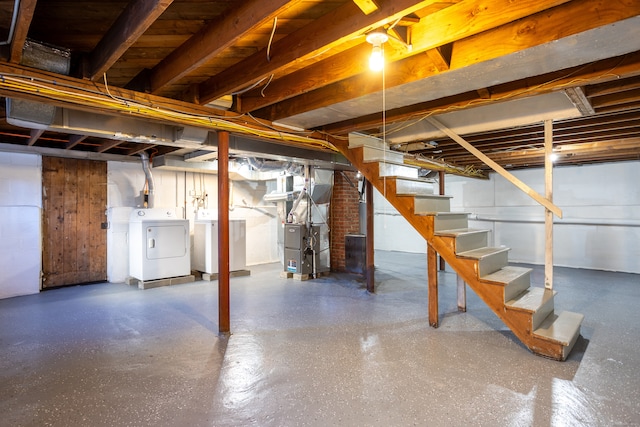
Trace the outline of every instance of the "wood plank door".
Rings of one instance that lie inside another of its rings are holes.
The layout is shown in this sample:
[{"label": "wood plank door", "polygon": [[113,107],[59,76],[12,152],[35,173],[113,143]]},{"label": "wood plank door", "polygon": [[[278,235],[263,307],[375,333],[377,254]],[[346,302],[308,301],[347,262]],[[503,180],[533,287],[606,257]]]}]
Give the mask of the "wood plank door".
[{"label": "wood plank door", "polygon": [[106,225],[107,187],[107,162],[49,157],[43,157],[42,162],[43,192],[43,267],[42,289],[106,280]]}]

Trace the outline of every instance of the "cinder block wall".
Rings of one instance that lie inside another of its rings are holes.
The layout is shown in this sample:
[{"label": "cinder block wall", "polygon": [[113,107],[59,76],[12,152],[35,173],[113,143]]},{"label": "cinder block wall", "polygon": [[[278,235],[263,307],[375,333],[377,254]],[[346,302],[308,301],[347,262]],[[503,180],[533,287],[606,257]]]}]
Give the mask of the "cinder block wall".
[{"label": "cinder block wall", "polygon": [[342,172],[336,171],[334,174],[334,184],[331,203],[330,214],[330,235],[331,271],[345,271],[345,236],[348,234],[358,234],[360,229],[359,218],[359,195],[357,186],[358,182],[356,176],[356,172]]}]

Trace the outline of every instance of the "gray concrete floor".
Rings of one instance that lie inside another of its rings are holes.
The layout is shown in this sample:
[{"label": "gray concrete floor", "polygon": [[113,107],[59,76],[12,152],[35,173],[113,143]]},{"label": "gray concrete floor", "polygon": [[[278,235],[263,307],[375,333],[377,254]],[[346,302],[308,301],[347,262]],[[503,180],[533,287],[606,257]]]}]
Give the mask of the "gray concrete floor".
[{"label": "gray concrete floor", "polygon": [[[533,356],[472,292],[468,292],[468,313],[456,312],[454,273],[440,272],[441,328],[428,327],[425,255],[388,252],[376,253],[377,294],[369,295],[357,275],[334,275],[304,282],[279,278],[279,264],[251,267],[252,276],[231,278],[232,335],[226,339],[217,334],[217,282],[200,282],[141,291],[123,284],[102,284],[71,287],[0,301],[0,426],[449,426],[453,425],[580,426],[640,425],[640,279],[638,275],[560,268],[555,270],[556,308],[585,314],[581,338],[565,363]],[[536,266],[533,283],[542,284],[543,270]]]}]

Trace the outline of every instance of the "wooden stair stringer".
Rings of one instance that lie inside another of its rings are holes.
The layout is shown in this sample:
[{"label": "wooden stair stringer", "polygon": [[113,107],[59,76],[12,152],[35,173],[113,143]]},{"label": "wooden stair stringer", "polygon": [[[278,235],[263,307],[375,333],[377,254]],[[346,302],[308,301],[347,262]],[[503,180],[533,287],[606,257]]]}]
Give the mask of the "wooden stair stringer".
[{"label": "wooden stair stringer", "polygon": [[434,236],[429,243],[447,263],[483,301],[505,324],[524,345],[534,353],[558,360],[564,360],[566,355],[562,344],[551,342],[533,334],[532,315],[523,311],[509,309],[506,305],[504,299],[504,286],[482,281],[478,275],[478,261],[460,258],[454,253],[455,239],[449,236]]},{"label": "wooden stair stringer", "polygon": [[334,141],[334,145],[367,179],[394,207],[414,228],[426,241],[429,246],[433,248],[466,283],[480,297],[517,337],[520,341],[534,353],[558,360],[564,360],[566,356],[565,349],[562,344],[551,341],[533,333],[532,317],[530,313],[511,309],[505,304],[504,295],[504,284],[491,283],[486,281],[482,281],[479,275],[479,260],[458,257],[455,252],[455,237],[449,236],[435,235],[435,215],[427,214],[416,214],[414,210],[415,205],[414,198],[406,195],[396,195],[396,177],[380,177],[378,162],[363,162],[363,147],[356,147],[349,149],[347,141]]}]

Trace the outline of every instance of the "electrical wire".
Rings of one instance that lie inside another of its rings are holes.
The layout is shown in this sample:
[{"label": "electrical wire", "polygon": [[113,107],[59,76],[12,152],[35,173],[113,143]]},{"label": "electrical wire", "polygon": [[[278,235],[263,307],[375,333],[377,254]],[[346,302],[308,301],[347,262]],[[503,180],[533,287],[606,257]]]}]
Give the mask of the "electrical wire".
[{"label": "electrical wire", "polygon": [[265,96],[264,92],[271,82],[274,76],[272,73],[267,82],[260,92],[262,97],[264,98]]},{"label": "electrical wire", "polygon": [[271,59],[270,56],[270,51],[272,43],[275,33],[277,25],[277,19],[278,21],[277,15],[274,19],[272,29],[269,40],[267,46],[266,54],[267,58],[267,60],[269,63]]},{"label": "electrical wire", "polygon": [[106,85],[103,93],[96,85],[96,90],[89,90],[53,80],[36,79],[13,74],[0,74],[0,88],[13,92],[25,94],[34,94],[43,98],[71,103],[76,105],[110,110],[132,114],[136,116],[166,121],[170,121],[213,129],[252,135],[269,139],[274,139],[337,151],[333,145],[326,140],[311,136],[311,132],[296,134],[269,127],[252,117],[255,122],[266,129],[260,129],[236,121],[246,115],[239,115],[233,117],[187,113],[174,109],[156,106],[152,103],[146,104],[130,99],[114,96]]}]

